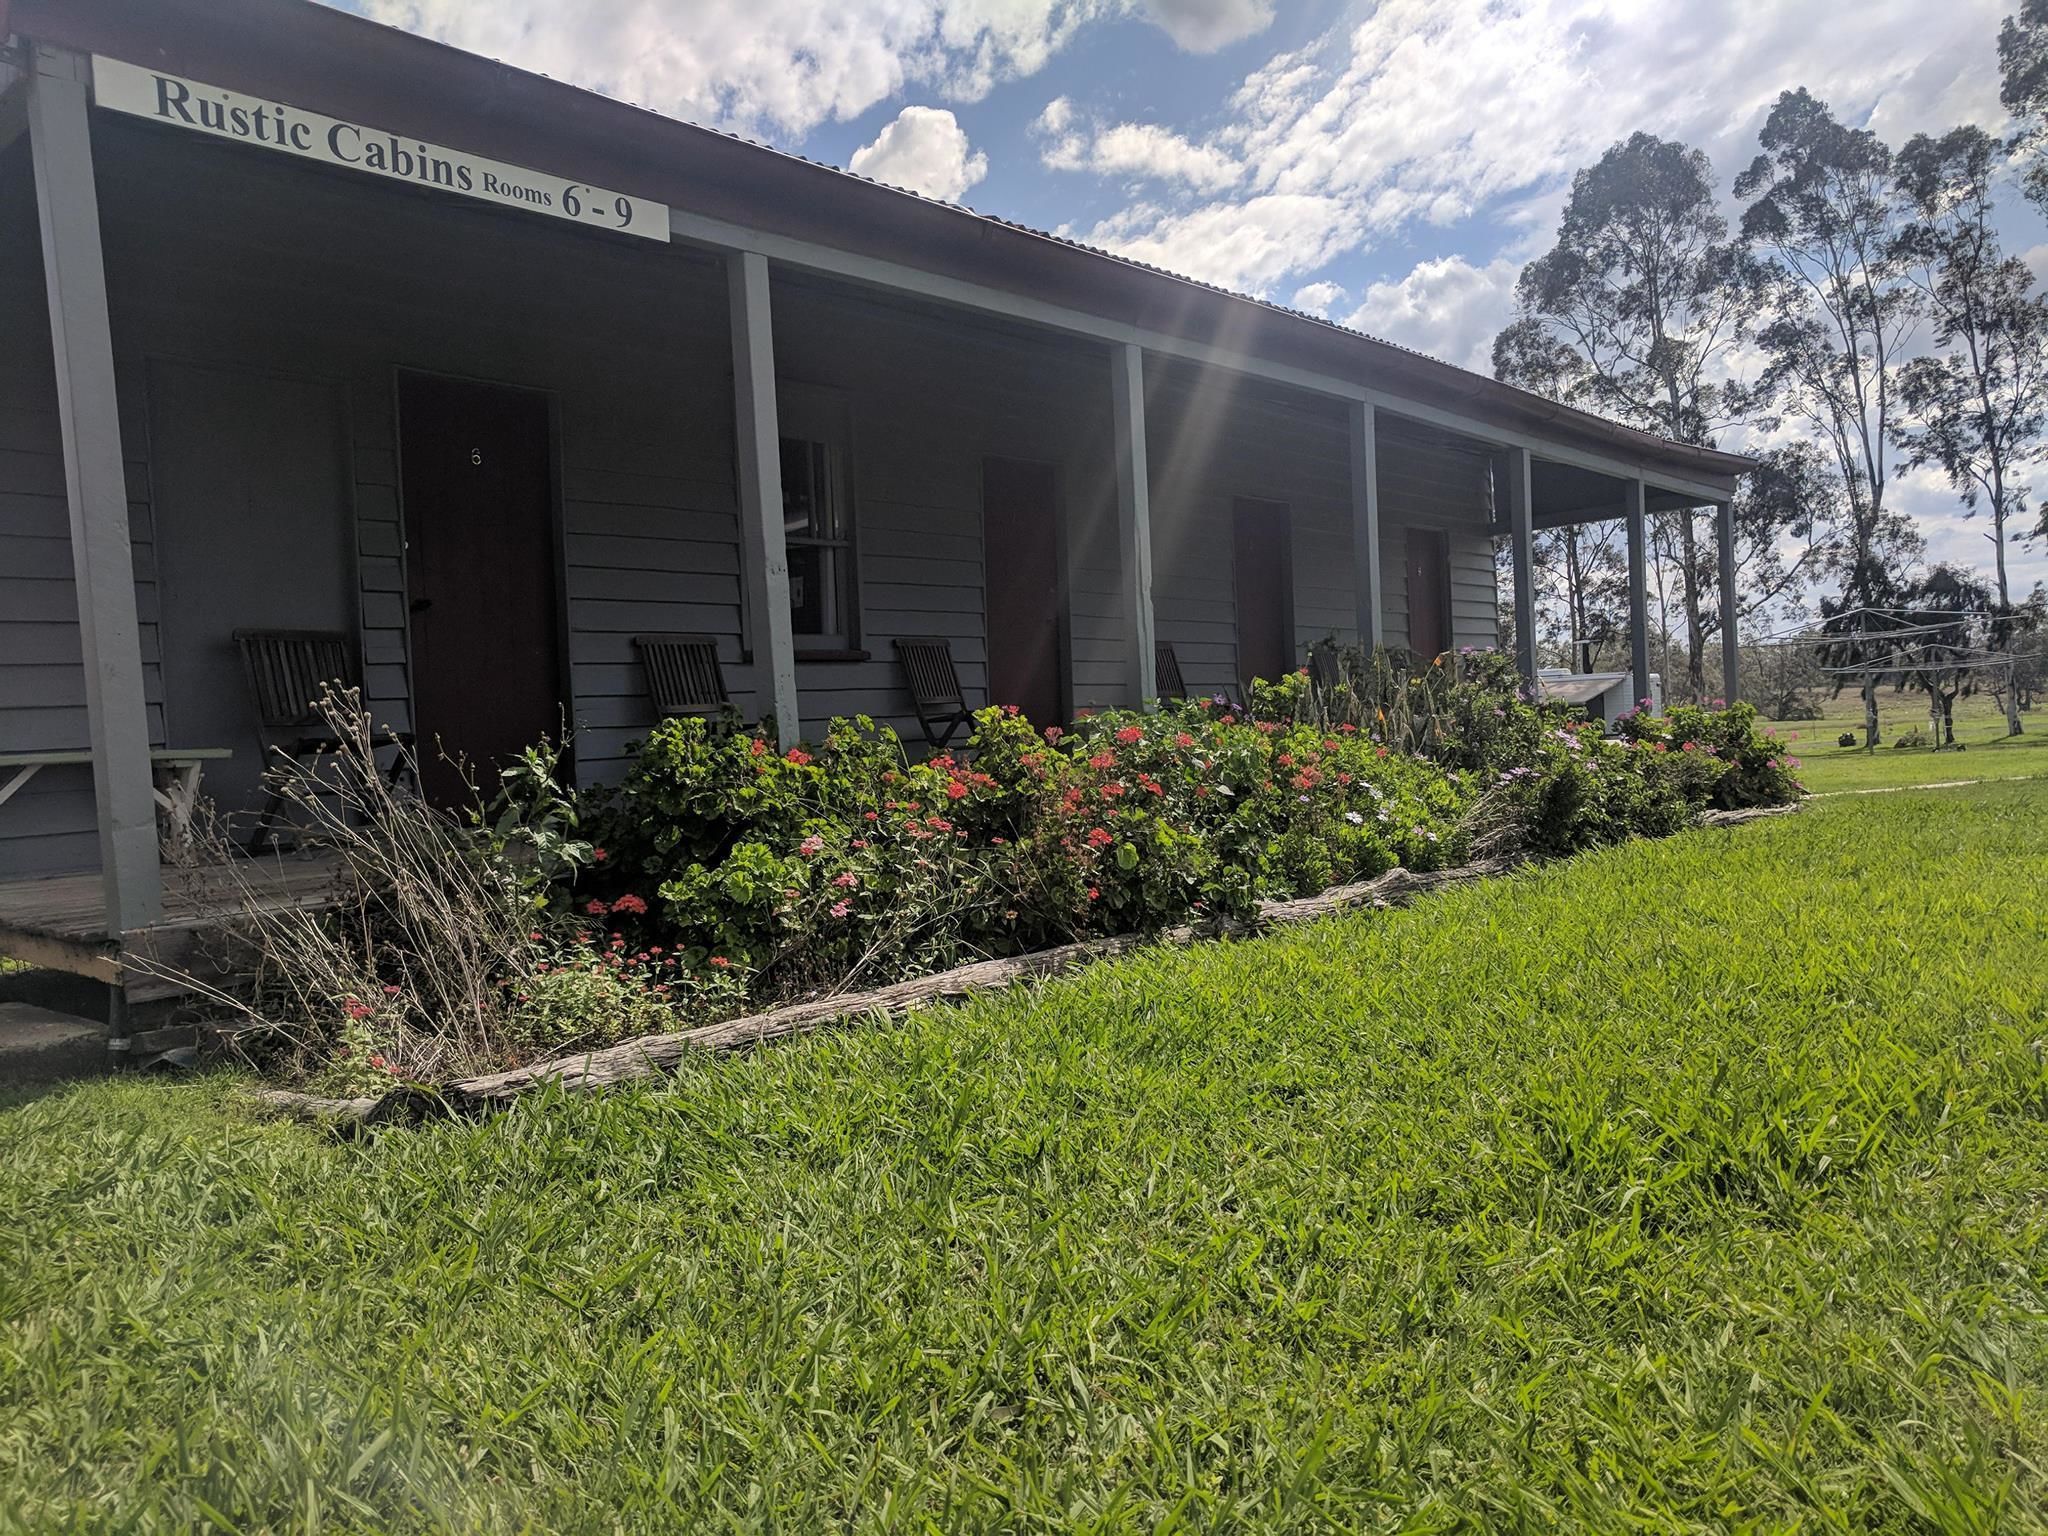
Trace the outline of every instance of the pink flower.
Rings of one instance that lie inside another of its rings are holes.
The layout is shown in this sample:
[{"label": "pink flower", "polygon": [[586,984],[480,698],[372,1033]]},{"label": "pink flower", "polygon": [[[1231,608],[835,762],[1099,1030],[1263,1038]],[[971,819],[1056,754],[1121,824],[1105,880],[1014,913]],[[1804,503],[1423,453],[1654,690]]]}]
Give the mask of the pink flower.
[{"label": "pink flower", "polygon": [[850,902],[842,900],[833,905],[830,909],[830,915],[836,919],[844,919],[850,911]]},{"label": "pink flower", "polygon": [[1106,828],[1098,826],[1090,830],[1086,839],[1090,846],[1099,848],[1106,847],[1114,841],[1113,837]]},{"label": "pink flower", "polygon": [[794,765],[801,766],[810,764],[814,759],[801,748],[792,748],[785,755],[787,761]]},{"label": "pink flower", "polygon": [[541,932],[537,931],[531,931],[527,936],[529,941],[538,942],[542,940],[543,936]]},{"label": "pink flower", "polygon": [[968,786],[957,780],[949,782],[946,787],[946,793],[950,799],[957,801],[967,796],[969,792]]},{"label": "pink flower", "polygon": [[858,877],[850,871],[845,871],[834,877],[831,884],[841,889],[852,888],[858,884]]},{"label": "pink flower", "polygon": [[601,900],[593,899],[586,906],[585,910],[589,915],[598,916],[606,915],[610,910],[607,904]]},{"label": "pink flower", "polygon": [[1099,899],[1100,893],[1098,888],[1092,886],[1087,889],[1087,900],[1094,901]]},{"label": "pink flower", "polygon": [[1102,770],[1114,767],[1117,759],[1113,753],[1105,751],[1092,755],[1088,760],[1089,766],[1094,769]]},{"label": "pink flower", "polygon": [[825,843],[821,835],[813,834],[804,839],[800,844],[798,850],[800,854],[806,857],[813,857],[821,853],[824,849]]},{"label": "pink flower", "polygon": [[604,862],[608,857],[608,853],[606,849],[599,847],[593,850],[593,857],[596,862]]},{"label": "pink flower", "polygon": [[1131,745],[1141,741],[1143,733],[1140,727],[1134,726],[1127,726],[1116,730],[1115,737],[1117,742],[1124,745]]},{"label": "pink flower", "polygon": [[645,899],[631,892],[618,898],[612,905],[613,913],[624,913],[636,915],[646,914],[648,908]]},{"label": "pink flower", "polygon": [[1056,725],[1046,726],[1043,733],[1046,740],[1050,743],[1056,744],[1064,734],[1063,729]]},{"label": "pink flower", "polygon": [[757,737],[750,740],[750,750],[753,756],[759,757],[767,753],[767,745],[764,739]]},{"label": "pink flower", "polygon": [[1195,745],[1195,738],[1185,731],[1176,733],[1173,739],[1176,746],[1185,749]]},{"label": "pink flower", "polygon": [[399,995],[402,991],[401,986],[394,984],[386,984],[383,989],[385,995],[394,997]]},{"label": "pink flower", "polygon": [[708,963],[715,968],[725,969],[731,967],[731,961],[723,956],[715,955],[708,958]]}]

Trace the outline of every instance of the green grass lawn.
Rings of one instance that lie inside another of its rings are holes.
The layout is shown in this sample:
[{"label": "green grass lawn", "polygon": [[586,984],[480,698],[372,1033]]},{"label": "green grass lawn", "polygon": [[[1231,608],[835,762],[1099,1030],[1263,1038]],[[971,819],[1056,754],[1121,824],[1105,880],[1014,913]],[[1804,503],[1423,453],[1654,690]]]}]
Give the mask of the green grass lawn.
[{"label": "green grass lawn", "polygon": [[2008,738],[2003,710],[1987,693],[1956,702],[1955,729],[1962,752],[1893,745],[1902,735],[1917,728],[1922,736],[1930,736],[1924,695],[1884,690],[1878,695],[1884,744],[1871,752],[1837,745],[1843,731],[1852,731],[1861,739],[1864,706],[1854,693],[1823,701],[1825,716],[1822,720],[1778,722],[1768,726],[1801,762],[1799,777],[1815,793],[1894,787],[1952,780],[2048,776],[2048,710],[2036,709],[2023,716],[2024,735]]},{"label": "green grass lawn", "polygon": [[238,1112],[231,1080],[87,1085],[0,1109],[0,1520],[40,1528],[683,1531],[2048,1530],[2048,884],[2048,784],[1822,801],[1797,817],[1637,846],[1253,942],[1139,955],[1039,989],[692,1066],[672,1082],[345,1144]]}]

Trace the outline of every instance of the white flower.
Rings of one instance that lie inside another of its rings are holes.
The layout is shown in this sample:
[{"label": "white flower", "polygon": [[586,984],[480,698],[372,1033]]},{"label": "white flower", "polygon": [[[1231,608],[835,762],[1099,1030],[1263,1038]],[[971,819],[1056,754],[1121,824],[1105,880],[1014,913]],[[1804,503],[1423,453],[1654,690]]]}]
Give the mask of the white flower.
[{"label": "white flower", "polygon": [[1364,821],[1362,814],[1356,811],[1349,811],[1345,813],[1345,819],[1350,823],[1354,825],[1362,825]]}]

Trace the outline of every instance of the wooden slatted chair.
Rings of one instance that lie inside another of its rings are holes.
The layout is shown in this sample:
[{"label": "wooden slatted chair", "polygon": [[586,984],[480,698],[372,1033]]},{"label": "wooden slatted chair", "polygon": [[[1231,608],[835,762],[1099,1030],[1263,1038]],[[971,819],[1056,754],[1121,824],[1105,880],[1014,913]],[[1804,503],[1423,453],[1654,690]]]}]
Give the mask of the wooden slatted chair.
[{"label": "wooden slatted chair", "polygon": [[929,745],[936,749],[944,748],[960,728],[971,723],[971,712],[967,707],[948,643],[945,639],[898,639],[893,642],[906,677],[916,715]]},{"label": "wooden slatted chair", "polygon": [[[297,732],[274,748],[296,759],[335,749],[340,742],[319,711],[323,688],[360,688],[361,674],[353,638],[343,632],[237,629],[231,634],[239,650],[264,732]],[[275,819],[282,805],[282,795],[273,788],[249,844],[250,852],[262,852],[269,844]],[[409,752],[413,739],[409,733],[393,736],[400,747],[386,775],[394,785],[402,775],[413,773]]]},{"label": "wooden slatted chair", "polygon": [[1184,702],[1189,694],[1173,647],[1170,643],[1160,642],[1155,645],[1155,677],[1156,697],[1163,701]]},{"label": "wooden slatted chair", "polygon": [[632,639],[641,661],[654,707],[659,718],[718,717],[728,709],[730,702],[719,658],[716,637],[702,634],[641,634]]}]

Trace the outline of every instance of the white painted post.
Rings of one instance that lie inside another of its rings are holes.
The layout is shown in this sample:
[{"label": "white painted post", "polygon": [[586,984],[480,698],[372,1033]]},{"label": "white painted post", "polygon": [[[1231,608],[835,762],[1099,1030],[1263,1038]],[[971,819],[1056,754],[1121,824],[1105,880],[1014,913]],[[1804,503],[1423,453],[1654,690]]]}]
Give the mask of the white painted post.
[{"label": "white painted post", "polygon": [[1516,649],[1518,668],[1530,685],[1535,685],[1537,674],[1534,591],[1531,459],[1527,449],[1512,446],[1507,453],[1508,498],[1515,592]]},{"label": "white painted post", "polygon": [[796,681],[784,515],[769,279],[766,258],[755,252],[733,252],[726,258],[734,371],[740,509],[750,616],[750,637],[757,677],[765,679],[779,744],[792,745],[801,738],[802,725]]},{"label": "white painted post", "polygon": [[1369,652],[1385,643],[1382,592],[1382,554],[1380,546],[1375,407],[1367,401],[1351,401],[1348,413],[1356,610],[1360,646]]},{"label": "white painted post", "polygon": [[1646,485],[1640,478],[1626,483],[1625,493],[1629,596],[1630,649],[1633,698],[1627,702],[1630,709],[1638,708],[1641,700],[1651,698],[1647,565]]},{"label": "white painted post", "polygon": [[150,924],[162,914],[162,890],[133,562],[87,101],[89,62],[80,55],[38,47],[28,69],[27,112],[50,319],[85,678],[107,932],[112,937]]},{"label": "white painted post", "polygon": [[1111,351],[1112,406],[1122,599],[1128,657],[1128,685],[1133,707],[1156,708],[1157,694],[1152,561],[1142,348],[1133,343],[1123,343]]},{"label": "white painted post", "polygon": [[1724,501],[1717,504],[1718,541],[1722,646],[1723,696],[1726,703],[1732,705],[1739,698],[1739,644],[1737,614],[1735,540],[1732,503]]}]

